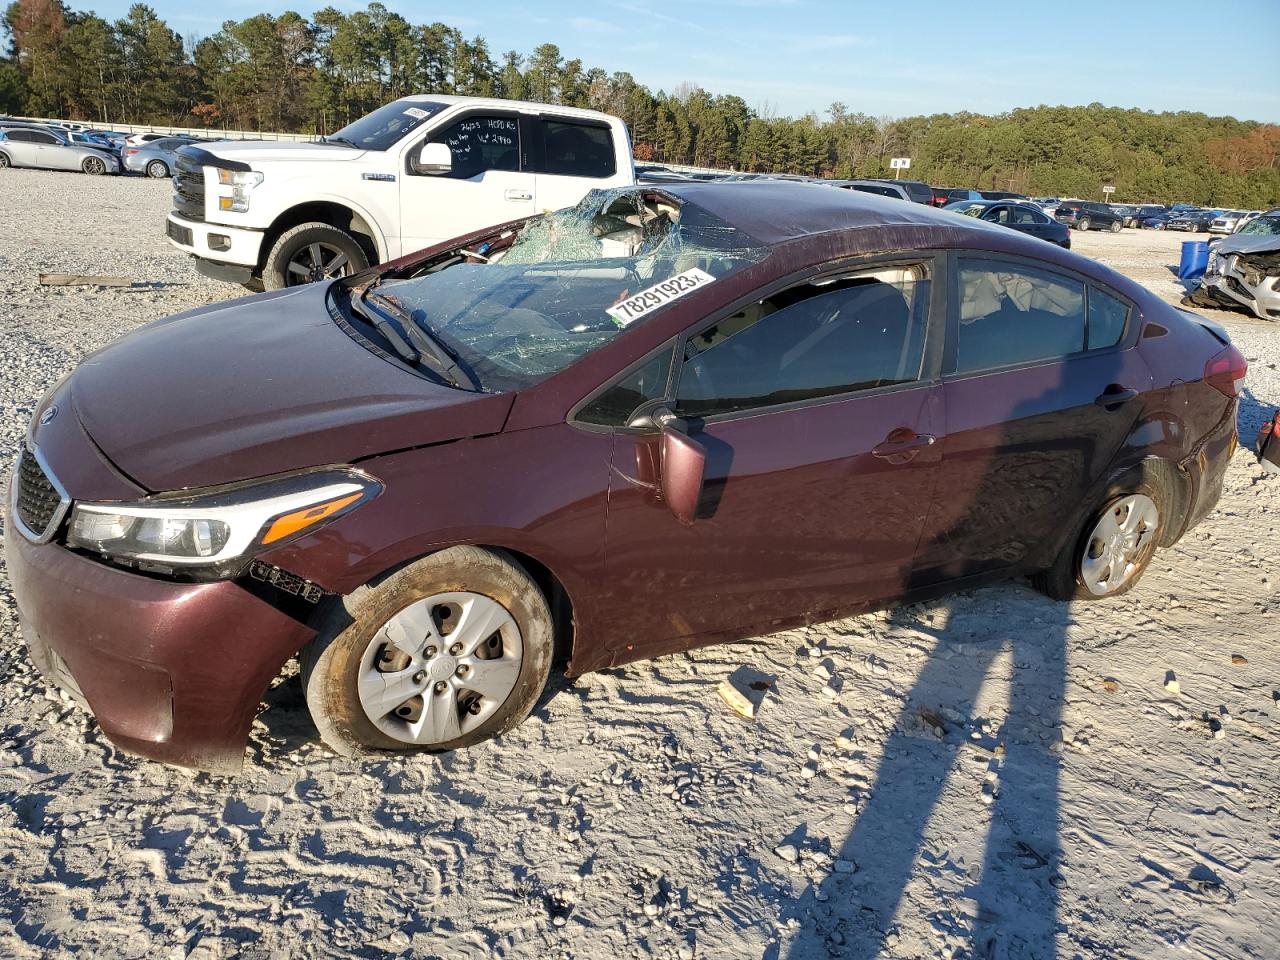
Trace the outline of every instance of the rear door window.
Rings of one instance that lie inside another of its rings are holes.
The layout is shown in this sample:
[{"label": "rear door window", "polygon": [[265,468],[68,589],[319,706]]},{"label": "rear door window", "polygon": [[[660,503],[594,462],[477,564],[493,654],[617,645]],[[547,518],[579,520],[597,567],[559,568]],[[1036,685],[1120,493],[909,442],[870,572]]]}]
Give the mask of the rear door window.
[{"label": "rear door window", "polygon": [[950,366],[956,373],[964,373],[1064,357],[1085,350],[1085,283],[1021,263],[960,258],[957,278],[959,311],[953,346],[954,355]]},{"label": "rear door window", "polygon": [[544,147],[543,174],[596,178],[612,177],[616,171],[616,156],[610,129],[605,126],[544,118],[542,124]]},{"label": "rear door window", "polygon": [[1038,224],[1046,222],[1047,218],[1026,207],[1010,207],[1010,223],[1022,225],[1029,225]]},{"label": "rear door window", "polygon": [[865,270],[819,283],[804,284],[755,303],[686,339],[683,364],[676,393],[675,412],[682,417],[706,417],[913,382],[919,379],[929,312],[930,272],[926,262]]}]

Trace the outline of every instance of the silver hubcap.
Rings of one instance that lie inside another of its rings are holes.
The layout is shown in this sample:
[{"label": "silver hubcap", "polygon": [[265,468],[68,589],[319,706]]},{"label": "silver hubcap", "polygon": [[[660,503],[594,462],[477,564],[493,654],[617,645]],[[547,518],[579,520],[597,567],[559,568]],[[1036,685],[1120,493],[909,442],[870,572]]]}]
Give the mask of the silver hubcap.
[{"label": "silver hubcap", "polygon": [[352,271],[352,266],[347,255],[335,246],[322,242],[314,242],[298,250],[288,264],[286,274],[288,285],[307,283],[349,275]]},{"label": "silver hubcap", "polygon": [[1086,541],[1080,565],[1082,579],[1091,593],[1100,596],[1115,592],[1131,579],[1141,564],[1156,534],[1159,521],[1158,511],[1153,499],[1141,494],[1134,494],[1116,501],[1100,518]]},{"label": "silver hubcap", "polygon": [[403,743],[426,746],[444,744],[472,731],[500,708],[514,689],[520,673],[524,648],[518,625],[504,606],[487,596],[466,592],[442,593],[416,602],[394,615],[371,640],[362,657],[358,682],[359,699],[366,716],[381,732]]}]

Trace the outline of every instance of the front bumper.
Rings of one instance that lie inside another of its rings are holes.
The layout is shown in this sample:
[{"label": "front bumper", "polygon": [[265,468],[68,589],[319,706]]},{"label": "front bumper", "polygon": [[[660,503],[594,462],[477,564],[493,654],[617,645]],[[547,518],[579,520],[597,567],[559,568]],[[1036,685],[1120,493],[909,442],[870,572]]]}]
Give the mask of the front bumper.
[{"label": "front bumper", "polygon": [[[186,219],[175,212],[170,212],[166,222],[166,235],[170,243],[179,250],[202,259],[251,269],[257,266],[265,231]],[[219,248],[214,247],[210,242],[211,234],[223,238]]]},{"label": "front bumper", "polygon": [[1247,309],[1260,319],[1272,320],[1280,319],[1280,274],[1265,274],[1251,273],[1241,269],[1239,254],[1219,255],[1213,257],[1196,293],[1204,295],[1221,305]]},{"label": "front bumper", "polygon": [[6,523],[5,560],[17,603],[22,634],[36,668],[87,706],[111,741],[127,752],[181,766],[230,775],[241,769],[246,741],[262,695],[283,664],[314,636],[314,631],[231,581],[178,583],[129,572],[86,558],[54,543],[36,544],[20,535],[11,521]]}]

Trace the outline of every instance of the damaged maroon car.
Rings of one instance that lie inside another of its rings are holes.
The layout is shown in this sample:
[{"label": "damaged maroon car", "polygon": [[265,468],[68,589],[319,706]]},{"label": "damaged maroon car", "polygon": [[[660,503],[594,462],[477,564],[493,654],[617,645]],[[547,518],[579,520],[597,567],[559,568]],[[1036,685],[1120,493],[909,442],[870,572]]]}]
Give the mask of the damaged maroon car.
[{"label": "damaged maroon car", "polygon": [[531,712],[556,665],[573,674],[1025,574],[1056,599],[1104,599],[1132,588],[1158,547],[1171,545],[1214,506],[1236,438],[1236,405],[1246,365],[1223,332],[1093,261],[998,227],[887,199],[796,182],[760,181],[596,190],[575,208],[474,234],[352,277],[210,306],[145,326],[88,359],[39,403],[12,481],[5,544],[24,637],[38,668],[78,697],[122,750],[218,773],[238,770],[261,697],[289,659],[299,656],[306,701],[322,739],[341,754],[458,748],[500,734]]}]

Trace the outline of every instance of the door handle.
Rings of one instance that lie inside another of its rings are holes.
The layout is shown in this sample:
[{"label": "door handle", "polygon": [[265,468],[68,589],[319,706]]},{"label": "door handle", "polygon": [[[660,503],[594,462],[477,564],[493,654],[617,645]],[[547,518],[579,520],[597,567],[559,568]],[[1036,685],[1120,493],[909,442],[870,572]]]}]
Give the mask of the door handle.
[{"label": "door handle", "polygon": [[510,201],[528,201],[533,199],[533,195],[531,192],[517,189],[507,189],[505,192],[505,198]]},{"label": "door handle", "polygon": [[885,440],[872,449],[872,455],[896,463],[904,463],[913,458],[919,450],[929,446],[936,442],[936,437],[928,434],[917,434],[908,428],[901,428],[891,432]]},{"label": "door handle", "polygon": [[1138,391],[1114,383],[1095,399],[1095,404],[1109,411],[1117,409],[1124,404],[1138,396]]}]

